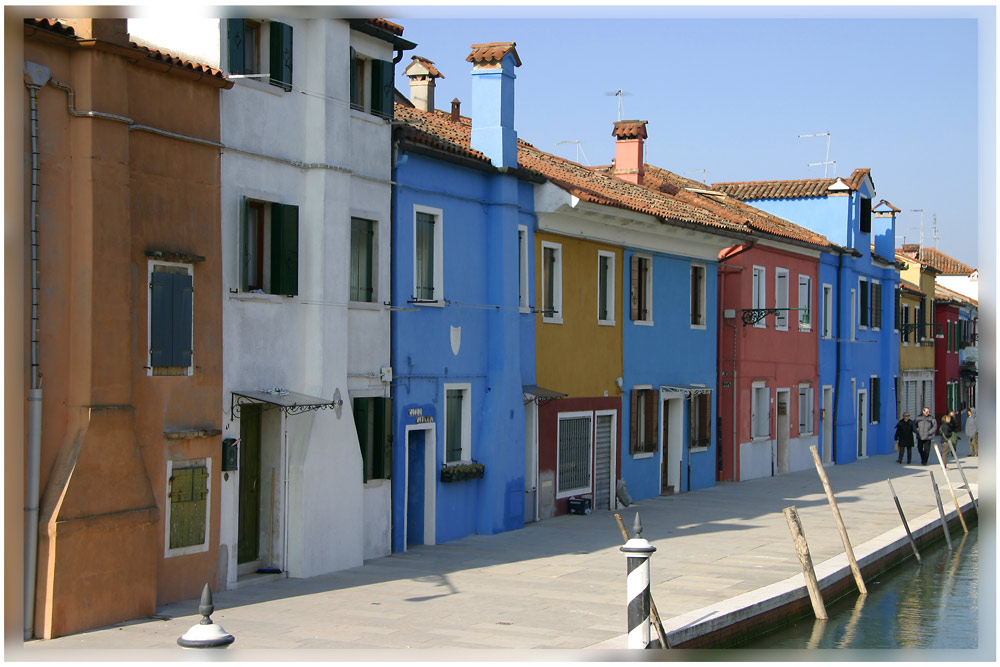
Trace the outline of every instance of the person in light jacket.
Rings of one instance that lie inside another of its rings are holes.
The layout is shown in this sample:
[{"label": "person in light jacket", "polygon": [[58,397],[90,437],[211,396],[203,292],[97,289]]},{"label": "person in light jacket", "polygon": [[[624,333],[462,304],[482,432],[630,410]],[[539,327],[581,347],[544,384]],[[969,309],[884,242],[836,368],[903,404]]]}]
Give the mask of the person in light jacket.
[{"label": "person in light jacket", "polygon": [[918,450],[921,460],[921,465],[927,465],[930,453],[930,442],[937,430],[937,420],[931,415],[929,407],[923,407],[921,414],[915,421],[918,443]]},{"label": "person in light jacket", "polygon": [[970,447],[970,456],[978,456],[978,428],[975,416],[975,411],[972,407],[967,410],[967,415],[965,427],[965,432],[969,439]]}]

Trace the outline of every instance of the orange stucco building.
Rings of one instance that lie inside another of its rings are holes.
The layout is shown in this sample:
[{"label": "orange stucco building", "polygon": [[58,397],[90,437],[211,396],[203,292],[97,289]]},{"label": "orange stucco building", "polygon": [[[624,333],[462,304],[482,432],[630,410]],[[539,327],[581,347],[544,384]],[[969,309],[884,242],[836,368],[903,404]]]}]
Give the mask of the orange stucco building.
[{"label": "orange stucco building", "polygon": [[[41,393],[40,429],[27,427],[25,485],[30,490],[36,474],[39,490],[35,596],[26,596],[26,612],[33,607],[33,628],[25,622],[25,633],[50,638],[154,613],[157,604],[197,596],[204,584],[217,585],[222,369],[219,104],[221,90],[232,86],[219,71],[130,44],[123,20],[25,20],[23,53],[26,73],[23,95],[25,165],[24,272],[26,289],[38,277],[36,320],[30,294],[24,295],[24,385],[28,395]],[[33,441],[39,449],[37,472],[31,465]],[[32,258],[31,238],[37,239],[37,264]]]}]

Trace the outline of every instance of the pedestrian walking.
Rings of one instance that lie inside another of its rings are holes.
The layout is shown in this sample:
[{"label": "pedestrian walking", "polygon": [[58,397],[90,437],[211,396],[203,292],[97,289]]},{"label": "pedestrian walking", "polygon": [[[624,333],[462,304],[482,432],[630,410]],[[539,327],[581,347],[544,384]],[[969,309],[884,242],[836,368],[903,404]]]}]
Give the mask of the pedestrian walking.
[{"label": "pedestrian walking", "polygon": [[914,422],[911,420],[908,412],[903,414],[902,419],[897,422],[894,437],[899,452],[898,454],[897,463],[902,463],[904,448],[906,455],[906,463],[910,464],[912,460],[912,450],[914,443]]},{"label": "pedestrian walking", "polygon": [[915,420],[918,452],[921,459],[921,465],[927,465],[930,454],[930,443],[931,439],[937,431],[937,421],[930,413],[930,408],[925,406],[922,409],[921,415]]},{"label": "pedestrian walking", "polygon": [[972,408],[967,409],[967,414],[965,428],[965,433],[969,439],[970,449],[970,456],[974,456],[978,457],[978,429],[975,414],[975,410]]},{"label": "pedestrian walking", "polygon": [[957,447],[957,435],[954,430],[951,416],[947,413],[942,415],[938,431],[941,438],[945,461],[947,461],[949,453],[954,455],[956,459],[958,458]]}]

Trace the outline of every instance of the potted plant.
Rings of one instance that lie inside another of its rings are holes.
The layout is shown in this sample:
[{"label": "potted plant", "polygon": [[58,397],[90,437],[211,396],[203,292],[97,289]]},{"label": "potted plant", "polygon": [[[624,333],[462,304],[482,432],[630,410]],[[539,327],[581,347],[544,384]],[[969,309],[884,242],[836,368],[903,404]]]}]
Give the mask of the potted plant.
[{"label": "potted plant", "polygon": [[443,465],[440,475],[440,479],[442,483],[461,481],[468,479],[484,478],[485,465],[474,461],[471,463],[462,463],[454,465]]}]

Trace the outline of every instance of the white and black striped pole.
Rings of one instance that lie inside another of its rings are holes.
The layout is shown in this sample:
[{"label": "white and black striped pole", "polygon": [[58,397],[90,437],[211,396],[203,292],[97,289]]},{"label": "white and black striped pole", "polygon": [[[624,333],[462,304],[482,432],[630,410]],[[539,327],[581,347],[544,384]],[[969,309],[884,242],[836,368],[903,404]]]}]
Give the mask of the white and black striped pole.
[{"label": "white and black striped pole", "polygon": [[628,638],[627,649],[643,649],[650,648],[650,556],[656,549],[645,539],[641,538],[642,528],[637,511],[633,528],[636,537],[630,538],[620,550],[627,555],[627,578]]}]

